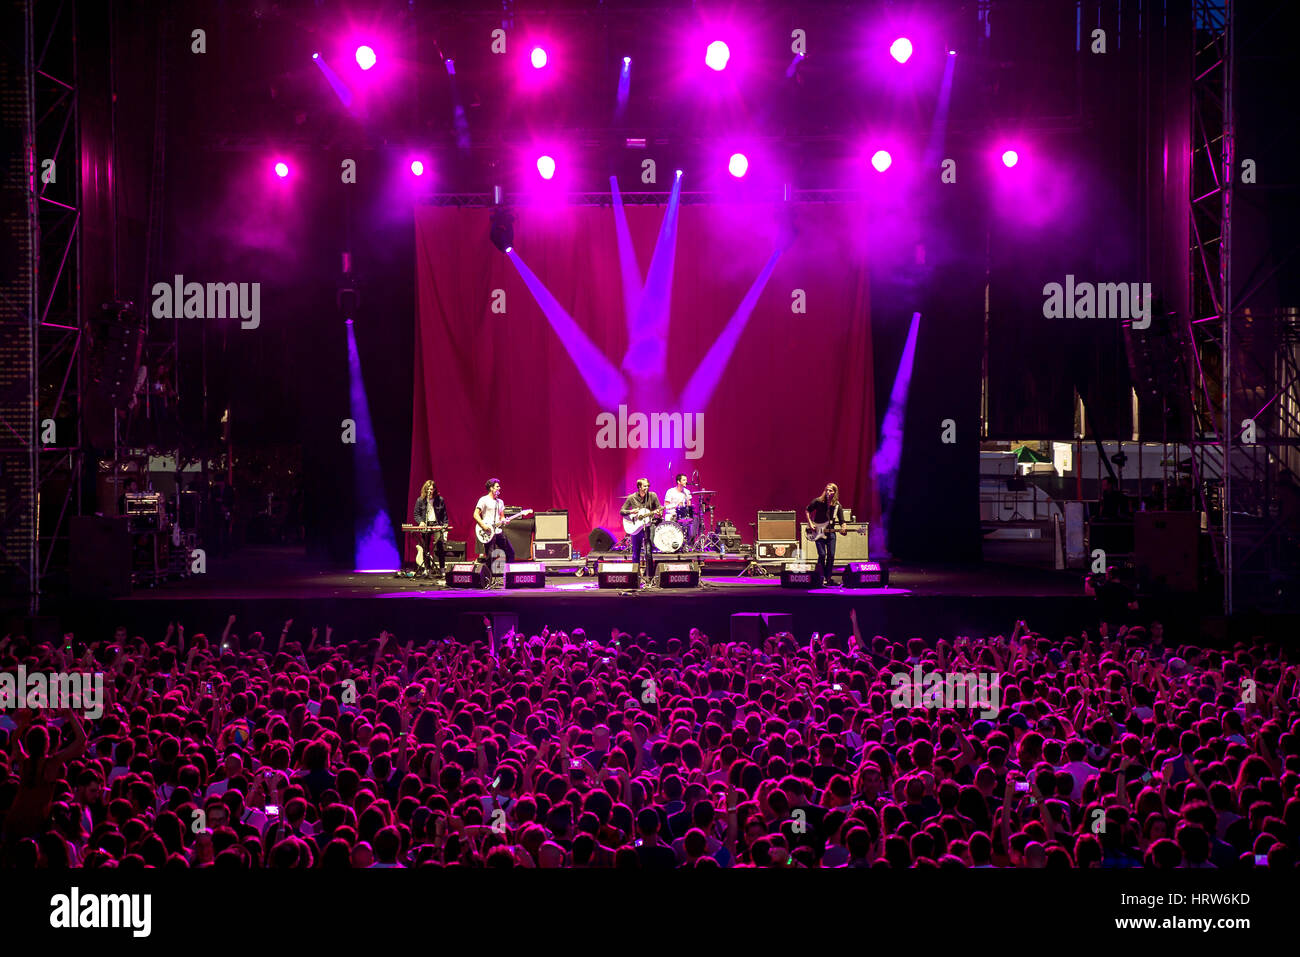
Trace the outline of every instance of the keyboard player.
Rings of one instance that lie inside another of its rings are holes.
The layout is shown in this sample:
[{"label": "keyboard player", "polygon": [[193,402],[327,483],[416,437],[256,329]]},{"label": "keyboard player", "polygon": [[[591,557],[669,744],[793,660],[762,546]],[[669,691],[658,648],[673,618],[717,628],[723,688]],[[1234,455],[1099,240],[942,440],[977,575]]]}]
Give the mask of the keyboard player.
[{"label": "keyboard player", "polygon": [[437,573],[440,577],[445,573],[447,509],[444,499],[440,494],[434,481],[430,479],[424,483],[414,507],[414,523],[423,526],[441,526],[443,527],[419,533],[423,552],[423,564],[421,573],[427,577],[432,574],[431,544],[437,559]]}]

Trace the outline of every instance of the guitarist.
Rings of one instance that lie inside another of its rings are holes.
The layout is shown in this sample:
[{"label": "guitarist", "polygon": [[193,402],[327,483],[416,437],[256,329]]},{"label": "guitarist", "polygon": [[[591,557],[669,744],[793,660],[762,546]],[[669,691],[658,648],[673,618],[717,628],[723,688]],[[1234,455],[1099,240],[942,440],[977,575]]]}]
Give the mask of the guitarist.
[{"label": "guitarist", "polygon": [[505,508],[501,495],[501,481],[496,478],[490,478],[485,484],[487,493],[478,500],[473,515],[474,520],[479,527],[492,536],[489,541],[483,544],[483,560],[490,576],[495,577],[498,570],[493,567],[492,556],[498,549],[503,552],[507,563],[513,562],[515,557],[512,546],[499,526],[505,519]]},{"label": "guitarist", "polygon": [[642,521],[641,527],[632,535],[633,561],[639,566],[643,546],[646,546],[647,562],[647,576],[653,580],[654,568],[654,551],[651,518],[662,516],[663,509],[657,495],[649,490],[649,480],[641,477],[637,482],[637,492],[628,497],[621,509],[621,515],[626,518],[635,515],[634,521]]},{"label": "guitarist", "polygon": [[822,495],[815,499],[806,508],[808,522],[812,526],[822,526],[811,530],[821,534],[815,541],[818,554],[818,567],[822,574],[823,582],[828,586],[834,584],[833,573],[836,544],[834,526],[838,525],[839,534],[847,535],[843,513],[838,497],[838,486],[834,483],[828,483]]},{"label": "guitarist", "polygon": [[[431,479],[424,483],[414,507],[414,522],[418,525],[432,525],[447,526],[447,510],[445,502],[438,490],[435,482]],[[420,533],[423,549],[423,575],[428,576],[431,572],[430,544],[435,544],[439,576],[445,572],[446,543],[446,530],[433,530]]]}]

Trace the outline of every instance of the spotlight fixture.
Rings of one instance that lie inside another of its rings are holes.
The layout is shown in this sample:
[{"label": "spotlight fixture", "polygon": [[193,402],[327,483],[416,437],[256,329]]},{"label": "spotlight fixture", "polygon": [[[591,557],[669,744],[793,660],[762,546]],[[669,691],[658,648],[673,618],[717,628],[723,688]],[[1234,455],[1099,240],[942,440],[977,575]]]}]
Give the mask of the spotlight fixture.
[{"label": "spotlight fixture", "polygon": [[740,178],[745,176],[749,167],[749,162],[746,156],[742,153],[736,153],[731,155],[728,162],[728,170],[733,177]]},{"label": "spotlight fixture", "polygon": [[893,41],[889,49],[891,56],[900,64],[906,63],[908,59],[912,56],[913,48],[911,41],[905,37],[901,37]]},{"label": "spotlight fixture", "polygon": [[891,166],[892,162],[891,154],[887,151],[882,149],[875,152],[871,158],[871,162],[874,168],[879,172],[884,172]]},{"label": "spotlight fixture", "polygon": [[416,176],[422,176],[425,170],[423,162],[417,159],[411,162],[410,167],[411,172]]},{"label": "spotlight fixture", "polygon": [[491,215],[490,237],[492,244],[505,253],[511,252],[513,244],[513,224],[516,218],[509,210],[502,208],[496,208]]},{"label": "spotlight fixture", "polygon": [[1007,168],[1011,168],[1017,165],[1019,158],[1018,152],[1012,149],[1008,149],[1002,153],[1001,160]]},{"label": "spotlight fixture", "polygon": [[556,170],[556,162],[554,158],[548,155],[543,155],[537,159],[537,169],[540,176],[545,180],[550,180],[554,177]]},{"label": "spotlight fixture", "polygon": [[539,70],[547,66],[548,58],[546,51],[540,47],[536,47],[531,51],[530,58],[531,64],[534,68]]},{"label": "spotlight fixture", "polygon": [[289,166],[283,161],[277,161],[274,165],[274,171],[277,176],[281,178],[287,177],[289,173]]},{"label": "spotlight fixture", "polygon": [[377,59],[375,51],[369,45],[362,45],[357,48],[355,54],[355,58],[358,65],[362,70],[370,70],[375,64]]}]

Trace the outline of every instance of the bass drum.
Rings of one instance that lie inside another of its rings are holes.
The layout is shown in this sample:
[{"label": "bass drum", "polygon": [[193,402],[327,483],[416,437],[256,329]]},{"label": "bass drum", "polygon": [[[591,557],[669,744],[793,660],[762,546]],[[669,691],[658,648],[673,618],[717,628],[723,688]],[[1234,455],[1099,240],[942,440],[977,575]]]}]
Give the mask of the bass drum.
[{"label": "bass drum", "polygon": [[681,526],[675,522],[662,522],[655,529],[653,535],[654,548],[659,552],[676,552],[682,548],[685,540],[685,535]]}]

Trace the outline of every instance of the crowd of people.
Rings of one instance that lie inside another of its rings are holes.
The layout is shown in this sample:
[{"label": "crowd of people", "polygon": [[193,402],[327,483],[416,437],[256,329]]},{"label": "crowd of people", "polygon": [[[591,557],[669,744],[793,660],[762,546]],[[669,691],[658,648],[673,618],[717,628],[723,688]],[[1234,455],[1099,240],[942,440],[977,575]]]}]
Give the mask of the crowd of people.
[{"label": "crowd of people", "polygon": [[[760,649],[692,632],[672,639],[618,631],[494,635],[486,618],[481,641],[343,635],[286,622],[277,642],[257,632],[240,636],[232,615],[219,639],[189,634],[177,623],[162,637],[68,636],[60,643],[8,635],[0,645],[0,672],[104,672],[106,699],[96,717],[50,708],[0,711],[0,864],[9,868],[227,868],[572,867],[1214,868],[1295,867],[1300,846],[1300,670],[1280,647],[1259,641],[1219,650],[1168,643],[1158,622],[1108,635],[1043,636],[1019,622],[1009,637],[863,637],[854,615],[837,634],[771,637]],[[997,698],[977,703],[898,695],[922,673],[996,675]]]}]

